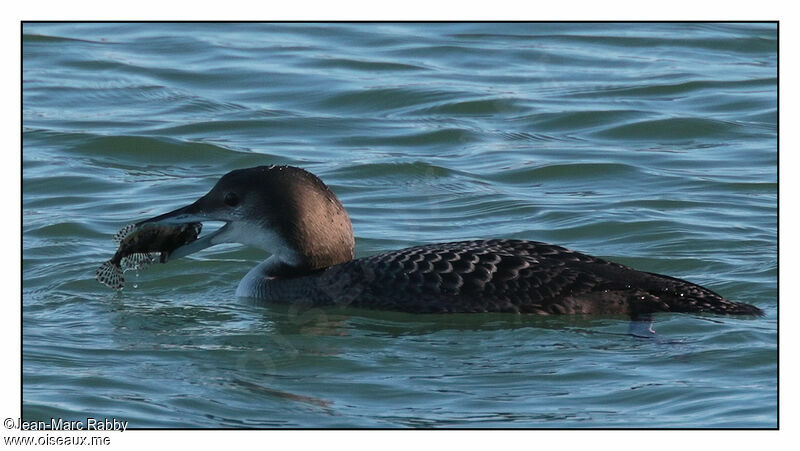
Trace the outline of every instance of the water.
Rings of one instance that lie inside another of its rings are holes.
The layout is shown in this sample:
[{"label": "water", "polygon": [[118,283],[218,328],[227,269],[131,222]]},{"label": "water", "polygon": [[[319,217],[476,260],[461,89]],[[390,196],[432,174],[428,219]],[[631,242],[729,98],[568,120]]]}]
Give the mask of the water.
[{"label": "water", "polygon": [[[773,427],[777,425],[777,35],[775,24],[337,24],[27,24],[23,25],[23,419],[115,417],[141,427]],[[130,286],[118,294],[95,282],[94,270],[114,253],[111,235],[125,224],[190,203],[231,169],[272,163],[299,165],[319,175],[339,196],[353,218],[359,256],[424,243],[505,236],[551,242],[647,270],[685,278],[767,311],[760,319],[658,314],[655,340],[626,336],[628,321],[620,317],[516,317],[504,315],[419,315],[256,305],[233,296],[238,279],[266,254],[229,244],[127,276]]]}]

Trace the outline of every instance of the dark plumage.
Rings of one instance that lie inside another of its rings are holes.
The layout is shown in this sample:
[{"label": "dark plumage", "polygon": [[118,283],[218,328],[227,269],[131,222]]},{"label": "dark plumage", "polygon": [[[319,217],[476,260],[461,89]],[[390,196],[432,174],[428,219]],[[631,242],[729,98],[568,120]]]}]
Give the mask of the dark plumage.
[{"label": "dark plumage", "polygon": [[364,308],[393,310],[418,313],[469,312],[503,312],[543,314],[626,314],[634,316],[657,312],[701,312],[723,314],[762,315],[763,311],[751,305],[728,301],[712,291],[683,280],[642,271],[545,243],[516,240],[479,240],[413,247],[354,260],[303,276],[263,279],[256,296],[265,300],[282,302],[307,301],[322,305],[348,305]]}]

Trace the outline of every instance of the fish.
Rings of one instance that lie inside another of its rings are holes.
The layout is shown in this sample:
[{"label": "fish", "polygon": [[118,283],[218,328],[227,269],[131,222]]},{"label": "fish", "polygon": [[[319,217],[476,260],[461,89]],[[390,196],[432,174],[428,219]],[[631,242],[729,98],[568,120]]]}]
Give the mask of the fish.
[{"label": "fish", "polygon": [[202,228],[202,223],[191,223],[172,225],[146,223],[141,225],[130,224],[124,227],[114,235],[113,239],[119,246],[113,257],[101,265],[96,271],[96,277],[99,282],[113,289],[120,290],[124,288],[125,281],[123,275],[125,271],[142,269],[157,261],[165,264],[171,253],[177,248],[197,240]]}]

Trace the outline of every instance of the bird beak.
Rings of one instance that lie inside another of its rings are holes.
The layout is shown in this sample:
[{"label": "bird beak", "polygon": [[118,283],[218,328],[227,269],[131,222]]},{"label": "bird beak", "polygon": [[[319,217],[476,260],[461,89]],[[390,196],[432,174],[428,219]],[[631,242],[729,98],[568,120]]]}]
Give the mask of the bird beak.
[{"label": "bird beak", "polygon": [[[136,223],[137,228],[147,223],[170,225],[178,225],[198,223],[206,221],[220,221],[205,212],[204,204],[205,196],[192,204],[155,217],[144,220]],[[223,242],[220,238],[227,231],[229,224],[227,222],[224,226],[212,233],[201,237],[196,240],[179,247],[174,250],[170,255],[170,259],[175,259],[183,257]]]}]

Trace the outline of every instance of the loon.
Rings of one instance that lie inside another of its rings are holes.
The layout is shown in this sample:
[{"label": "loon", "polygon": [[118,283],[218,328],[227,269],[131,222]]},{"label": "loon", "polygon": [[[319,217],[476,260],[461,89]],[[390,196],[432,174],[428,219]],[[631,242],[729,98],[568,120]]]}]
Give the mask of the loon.
[{"label": "loon", "polygon": [[170,256],[175,259],[221,243],[238,243],[268,251],[270,256],[248,272],[238,285],[236,295],[271,302],[311,304],[317,306],[335,305],[416,313],[499,312],[539,314],[625,314],[637,319],[659,312],[701,313],[763,316],[763,311],[755,306],[728,300],[708,289],[685,280],[639,270],[554,245],[532,241],[504,239],[490,239],[423,245],[354,259],[354,234],[348,214],[334,193],[315,175],[298,167],[273,165],[234,170],[223,176],[209,192],[190,205],[137,223],[190,224],[206,221],[221,221],[225,224],[214,232],[178,247]]}]

